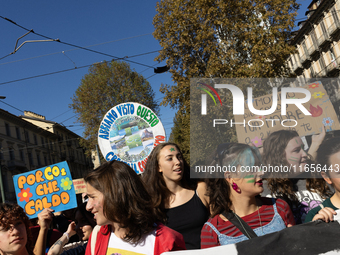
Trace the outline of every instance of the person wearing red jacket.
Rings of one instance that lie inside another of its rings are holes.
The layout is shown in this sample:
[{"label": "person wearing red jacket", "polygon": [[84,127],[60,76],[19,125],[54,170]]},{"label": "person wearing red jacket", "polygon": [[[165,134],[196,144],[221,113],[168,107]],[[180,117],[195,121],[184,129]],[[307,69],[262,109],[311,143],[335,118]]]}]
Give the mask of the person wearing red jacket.
[{"label": "person wearing red jacket", "polygon": [[147,192],[142,182],[133,169],[125,163],[116,160],[104,163],[104,164],[88,174],[84,179],[86,183],[88,200],[86,209],[92,212],[97,223],[101,227],[96,235],[94,243],[91,234],[86,250],[86,255],[97,254],[101,255],[110,254],[151,254],[158,255],[166,251],[185,250],[185,244],[182,235],[175,231],[159,223],[162,216],[153,208],[150,195]]}]

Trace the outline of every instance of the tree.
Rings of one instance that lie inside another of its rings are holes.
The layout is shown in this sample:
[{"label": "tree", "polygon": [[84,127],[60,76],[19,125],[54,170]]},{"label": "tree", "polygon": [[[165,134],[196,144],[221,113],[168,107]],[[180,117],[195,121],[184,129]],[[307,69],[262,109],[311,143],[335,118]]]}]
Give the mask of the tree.
[{"label": "tree", "polygon": [[[159,42],[162,48],[159,55],[156,59],[160,61],[166,60],[176,86],[171,86],[163,83],[161,89],[165,96],[161,104],[170,106],[179,109],[176,118],[181,121],[181,126],[183,127],[180,146],[185,151],[190,151],[190,133],[188,129],[190,116],[190,78],[203,78],[218,77],[222,78],[271,77],[278,77],[287,76],[287,71],[285,67],[285,61],[295,48],[287,43],[291,38],[291,31],[294,26],[294,22],[298,5],[295,0],[243,0],[239,1],[227,0],[161,0],[156,7],[157,13],[154,18],[153,23],[155,28],[154,36]],[[230,134],[232,140],[235,135],[235,129]],[[259,92],[255,88],[254,96]],[[269,87],[260,89],[266,91]]]},{"label": "tree", "polygon": [[131,69],[128,63],[124,62],[113,61],[111,62],[105,62],[97,64],[93,64],[89,69],[89,73],[85,75],[81,82],[72,99],[73,103],[69,106],[78,114],[77,121],[83,124],[85,128],[84,137],[80,144],[87,149],[87,153],[94,149],[97,142],[97,135],[100,123],[108,110],[121,103],[130,102],[138,102],[150,108],[157,114],[159,113],[159,106],[154,100],[155,95],[148,81],[141,75]]}]

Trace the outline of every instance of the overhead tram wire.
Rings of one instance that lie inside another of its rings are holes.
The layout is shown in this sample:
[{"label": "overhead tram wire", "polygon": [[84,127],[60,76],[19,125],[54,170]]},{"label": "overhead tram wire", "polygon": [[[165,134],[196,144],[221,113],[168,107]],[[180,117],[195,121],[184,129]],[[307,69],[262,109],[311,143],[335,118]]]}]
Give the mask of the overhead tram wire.
[{"label": "overhead tram wire", "polygon": [[[0,85],[3,85],[15,82],[31,79],[46,76],[61,73],[69,71],[76,70],[92,66],[94,64],[88,64],[90,65],[79,66],[76,68],[71,68],[58,71],[33,76],[19,79],[5,82],[0,83]],[[154,53],[159,51],[153,51],[151,52],[143,53],[131,56],[128,56],[117,59],[115,60],[125,60],[125,62],[127,58],[130,58],[140,56],[143,54],[149,54]],[[147,68],[155,68],[151,66]]]},{"label": "overhead tram wire", "polygon": [[[70,46],[81,49],[91,52],[99,54],[110,57],[116,60],[120,59],[122,59],[115,56],[105,53],[90,49],[80,46],[65,42],[59,40],[55,42],[57,42]],[[46,39],[53,40],[55,40],[54,39],[36,32],[35,33],[33,29],[28,29],[7,18],[0,16],[0,18],[12,23],[17,26],[27,31],[33,31],[31,32]],[[151,66],[134,61],[128,60],[124,60],[126,61],[135,64],[151,68]]]},{"label": "overhead tram wire", "polygon": [[[146,34],[140,35],[127,38],[121,39],[116,40],[102,43],[94,45],[88,46],[83,46],[85,47],[70,44],[59,40],[58,42],[66,45],[70,45],[76,47],[74,48],[80,49],[87,50],[95,53],[105,55],[115,58],[117,58],[108,54],[88,49],[86,48],[90,47],[100,45],[117,41],[138,37],[148,35],[153,33],[148,33]],[[27,31],[31,31],[30,30],[24,27],[5,17],[2,17],[0,14],[0,18],[1,18]],[[33,30],[33,33],[39,36],[49,39],[53,39],[38,33],[35,33]],[[306,20],[305,16],[304,18],[295,19],[295,22],[299,21]],[[134,63],[146,66],[150,68],[151,67],[137,62],[131,61],[129,62]],[[9,54],[4,56],[0,58],[0,60],[5,58],[11,55],[11,53]],[[46,54],[49,55],[56,54],[58,53],[53,53],[51,54]],[[239,16],[237,15],[231,15],[234,16]],[[193,25],[189,25],[187,26],[191,26]],[[71,50],[75,50],[77,49],[73,49]],[[13,62],[9,62],[7,63],[11,63]],[[330,17],[325,17],[328,18]],[[13,61],[16,62],[18,61]],[[303,1],[305,0],[301,0]]]}]

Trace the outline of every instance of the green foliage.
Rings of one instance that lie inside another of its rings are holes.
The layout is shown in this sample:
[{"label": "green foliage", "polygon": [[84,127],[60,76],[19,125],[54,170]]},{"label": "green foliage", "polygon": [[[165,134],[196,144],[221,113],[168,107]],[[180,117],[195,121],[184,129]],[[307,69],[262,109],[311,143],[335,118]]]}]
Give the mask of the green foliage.
[{"label": "green foliage", "polygon": [[121,103],[130,102],[137,102],[147,106],[157,114],[159,113],[159,106],[154,100],[154,93],[148,81],[143,76],[132,70],[129,65],[125,62],[112,61],[95,64],[90,67],[88,72],[81,81],[81,83],[72,99],[73,103],[69,106],[78,114],[77,118],[78,122],[82,123],[85,128],[84,135],[84,139],[81,145],[87,148],[87,153],[94,149],[97,142],[97,134],[100,123],[108,110]]},{"label": "green foliage", "polygon": [[[171,86],[163,83],[160,91],[166,94],[161,104],[170,106],[178,109],[175,125],[170,138],[179,144],[182,149],[189,154],[190,148],[190,78],[208,78],[212,77],[227,78],[243,78],[250,77],[254,78],[283,77],[289,75],[284,64],[289,54],[294,51],[294,47],[286,43],[290,40],[298,5],[295,0],[242,0],[238,1],[230,0],[161,0],[156,7],[157,12],[153,21],[155,29],[154,36],[159,42],[162,48],[159,55],[156,59],[160,61],[166,60],[176,86]],[[235,130],[228,130],[228,139],[235,139]],[[268,92],[268,88],[255,88],[254,95],[258,94],[258,90]],[[206,150],[212,150],[207,143]]]}]

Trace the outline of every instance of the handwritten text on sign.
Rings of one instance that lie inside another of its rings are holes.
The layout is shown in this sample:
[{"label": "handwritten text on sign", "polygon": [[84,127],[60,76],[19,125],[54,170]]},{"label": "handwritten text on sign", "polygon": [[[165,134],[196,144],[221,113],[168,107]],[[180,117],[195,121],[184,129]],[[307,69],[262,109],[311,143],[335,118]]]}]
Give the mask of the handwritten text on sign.
[{"label": "handwritten text on sign", "polygon": [[46,208],[51,208],[57,211],[62,211],[73,208],[77,206],[75,192],[69,168],[66,161],[42,168],[36,170],[13,176],[13,178],[16,194],[18,204],[24,209],[29,218],[35,218],[39,212]]},{"label": "handwritten text on sign", "polygon": [[[278,96],[278,106],[276,111],[270,115],[264,116],[257,115],[250,112],[245,102],[246,109],[243,116],[235,116],[235,123],[246,123],[249,125],[235,125],[237,133],[238,141],[242,143],[252,144],[258,147],[261,147],[264,139],[268,137],[270,133],[282,129],[289,129],[296,130],[300,136],[313,135],[321,132],[322,125],[326,126],[326,131],[339,130],[340,126],[339,122],[332,104],[321,82],[315,82],[304,87],[304,88],[309,90],[311,94],[311,99],[306,103],[302,105],[312,114],[308,116],[304,115],[295,105],[288,105],[286,115],[280,115],[281,105],[281,95]],[[265,110],[270,108],[272,103],[272,95],[271,94],[253,99],[253,105],[260,110]],[[299,98],[305,96],[298,93],[290,93],[286,95],[289,98]]]}]

